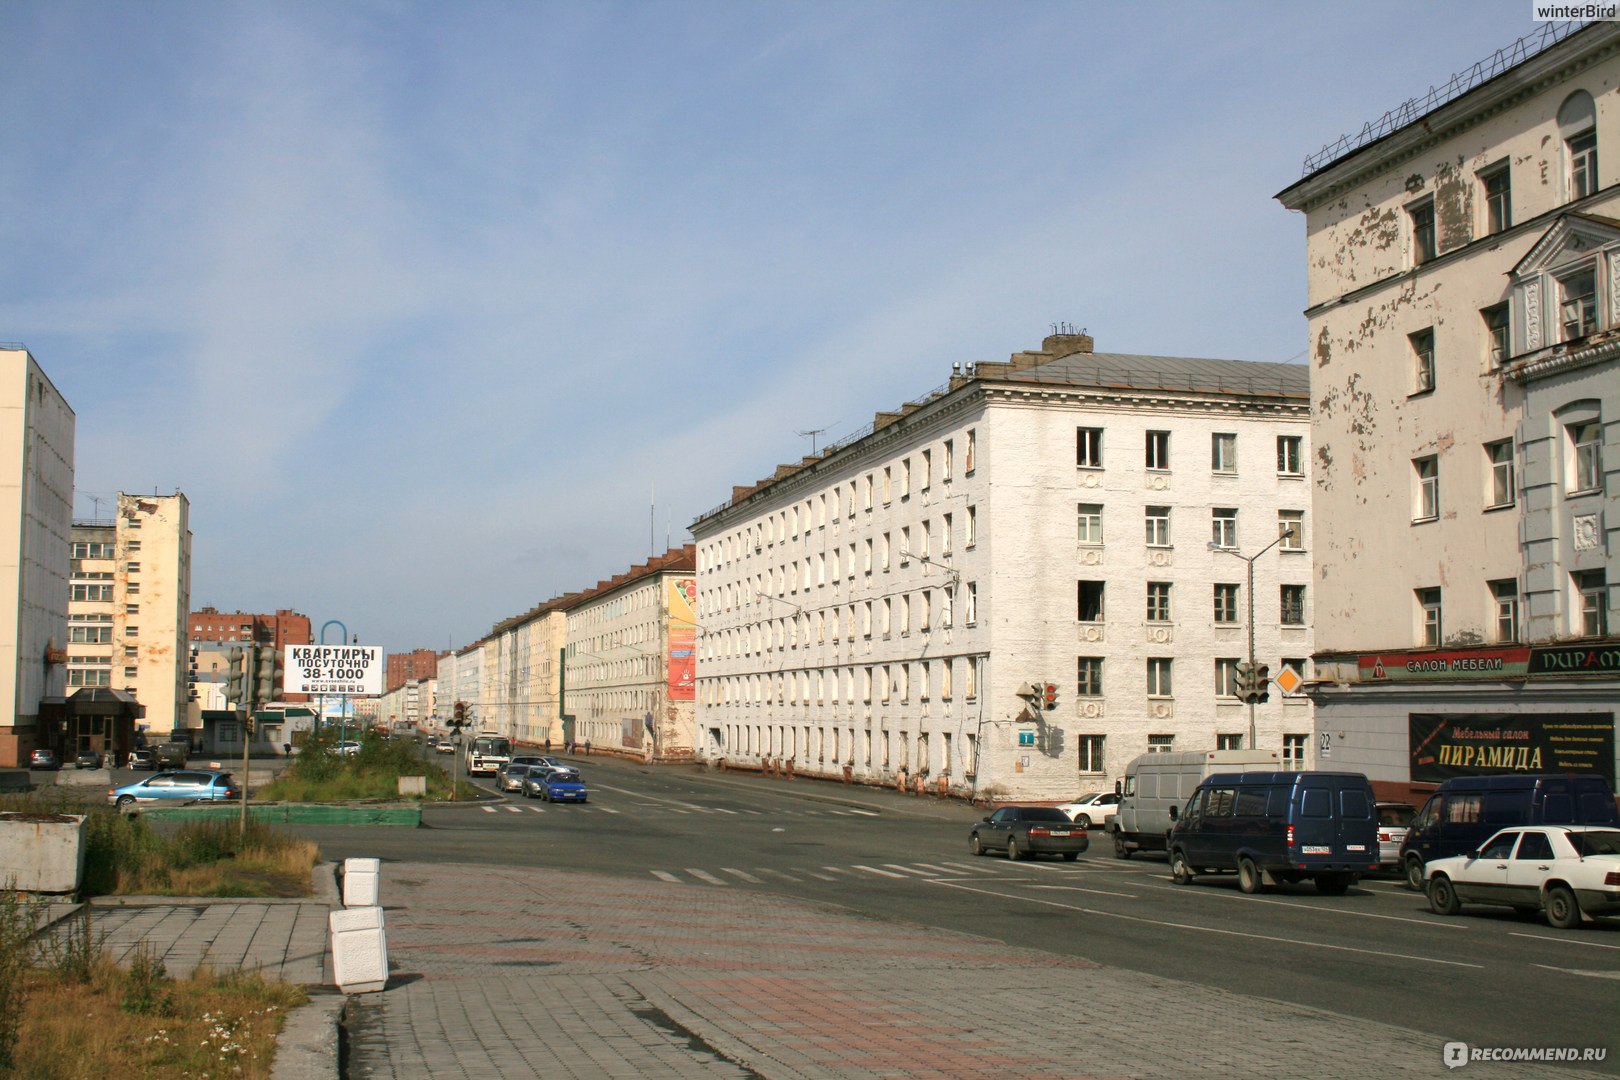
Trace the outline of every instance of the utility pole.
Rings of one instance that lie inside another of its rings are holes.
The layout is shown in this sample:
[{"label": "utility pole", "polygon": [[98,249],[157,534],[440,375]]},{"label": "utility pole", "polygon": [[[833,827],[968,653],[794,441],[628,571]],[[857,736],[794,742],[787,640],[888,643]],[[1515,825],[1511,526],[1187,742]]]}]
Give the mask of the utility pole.
[{"label": "utility pole", "polygon": [[1234,548],[1224,547],[1212,540],[1207,547],[1212,551],[1222,551],[1247,562],[1247,615],[1248,657],[1245,670],[1240,669],[1239,692],[1248,705],[1249,750],[1257,749],[1256,704],[1267,696],[1266,686],[1269,679],[1269,669],[1256,664],[1256,646],[1254,580],[1254,563],[1263,554],[1294,535],[1294,527],[1290,525],[1283,528],[1278,537],[1252,556],[1244,556]]}]

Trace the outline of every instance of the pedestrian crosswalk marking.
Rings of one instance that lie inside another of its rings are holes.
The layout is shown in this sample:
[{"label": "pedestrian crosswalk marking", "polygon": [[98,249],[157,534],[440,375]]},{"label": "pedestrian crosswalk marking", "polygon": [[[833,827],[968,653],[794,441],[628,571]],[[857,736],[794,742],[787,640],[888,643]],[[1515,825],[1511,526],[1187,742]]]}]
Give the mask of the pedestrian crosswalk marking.
[{"label": "pedestrian crosswalk marking", "polygon": [[485,806],[481,808],[484,812],[492,814],[497,812],[496,808],[492,806]]},{"label": "pedestrian crosswalk marking", "polygon": [[622,811],[606,807],[597,807],[596,809],[603,813],[614,814],[620,813]]},{"label": "pedestrian crosswalk marking", "polygon": [[890,869],[924,877],[937,876],[929,871],[913,868],[897,864],[882,864]]},{"label": "pedestrian crosswalk marking", "polygon": [[657,870],[653,870],[652,874],[662,880],[669,883],[680,883],[680,879],[675,875],[665,871]]},{"label": "pedestrian crosswalk marking", "polygon": [[698,878],[711,884],[720,885],[724,885],[728,883],[720,878],[699,869],[691,868],[687,868],[687,872]]},{"label": "pedestrian crosswalk marking", "polygon": [[854,864],[854,868],[878,875],[894,879],[904,879],[906,875],[861,864]]},{"label": "pedestrian crosswalk marking", "polygon": [[[783,879],[790,882],[798,883],[799,879],[788,874],[774,869],[760,867],[755,869],[757,873],[769,875]],[[823,879],[827,881],[833,879]]]},{"label": "pedestrian crosswalk marking", "polygon": [[507,806],[506,808],[509,812],[521,814],[523,808],[516,806]]},{"label": "pedestrian crosswalk marking", "polygon": [[[970,871],[999,877],[1012,871],[1021,878],[1029,868],[1043,864],[1008,864],[1001,860],[993,860],[990,865],[982,866],[949,862],[904,864],[890,863],[876,865],[854,864],[847,866],[826,865],[819,867],[788,866],[782,869],[755,867],[750,871],[720,866],[715,873],[687,867],[685,873],[706,884],[727,885],[742,882],[759,885],[767,885],[780,881],[800,883],[806,878],[833,883],[844,883],[870,874],[896,880],[947,880]],[[661,881],[672,884],[684,882],[674,871],[649,870],[650,874]],[[1068,867],[1051,867],[1062,876],[1071,878],[1081,871]]]},{"label": "pedestrian crosswalk marking", "polygon": [[528,807],[532,812],[541,814],[545,813],[545,809],[543,807],[533,806]]},{"label": "pedestrian crosswalk marking", "polygon": [[722,871],[754,884],[761,884],[765,883],[761,879],[741,870],[727,867],[721,867]]},{"label": "pedestrian crosswalk marking", "polygon": [[959,871],[992,874],[998,872],[991,867],[980,865],[946,863],[941,863],[942,866]]}]

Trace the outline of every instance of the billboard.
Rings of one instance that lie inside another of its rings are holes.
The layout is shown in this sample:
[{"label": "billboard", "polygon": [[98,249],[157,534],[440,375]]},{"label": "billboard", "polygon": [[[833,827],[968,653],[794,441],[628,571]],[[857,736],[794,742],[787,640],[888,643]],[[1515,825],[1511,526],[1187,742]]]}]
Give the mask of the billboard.
[{"label": "billboard", "polygon": [[381,647],[342,645],[311,645],[287,645],[284,663],[285,680],[283,689],[285,693],[379,695],[383,692],[384,666]]},{"label": "billboard", "polygon": [[666,609],[668,613],[668,637],[669,643],[667,696],[669,701],[695,701],[695,641],[696,627],[695,614],[696,580],[692,577],[666,579]]},{"label": "billboard", "polygon": [[1457,714],[1425,714],[1409,713],[1410,779],[1415,782],[1437,783],[1452,777],[1522,773],[1597,774],[1614,783],[1614,717],[1612,713]]}]

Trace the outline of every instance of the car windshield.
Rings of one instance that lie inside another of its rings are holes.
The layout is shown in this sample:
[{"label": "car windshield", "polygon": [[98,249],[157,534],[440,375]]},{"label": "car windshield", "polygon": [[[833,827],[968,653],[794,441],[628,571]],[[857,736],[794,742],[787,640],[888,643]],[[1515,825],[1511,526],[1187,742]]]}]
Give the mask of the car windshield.
[{"label": "car windshield", "polygon": [[1089,803],[1095,801],[1100,796],[1101,792],[1088,792],[1081,795],[1073,801],[1077,803]]},{"label": "car windshield", "polygon": [[1054,807],[1027,807],[1022,810],[1021,819],[1027,821],[1042,821],[1061,822],[1067,824],[1070,820],[1068,816],[1060,810]]},{"label": "car windshield", "polygon": [[1393,806],[1387,805],[1378,807],[1379,825],[1387,827],[1408,827],[1416,813],[1415,809],[1408,805]]},{"label": "car windshield", "polygon": [[1567,834],[1577,853],[1583,857],[1593,855],[1620,855],[1620,831],[1602,830],[1598,831],[1574,832]]},{"label": "car windshield", "polygon": [[510,741],[505,738],[490,736],[480,736],[474,740],[473,753],[492,756],[509,756],[511,751]]}]

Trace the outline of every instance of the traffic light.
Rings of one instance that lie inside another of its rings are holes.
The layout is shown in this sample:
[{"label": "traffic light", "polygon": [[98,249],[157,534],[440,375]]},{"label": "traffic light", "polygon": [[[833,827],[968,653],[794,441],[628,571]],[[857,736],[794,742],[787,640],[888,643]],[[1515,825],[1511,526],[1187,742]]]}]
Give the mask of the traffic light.
[{"label": "traffic light", "polygon": [[1045,709],[1048,711],[1055,710],[1057,706],[1058,695],[1057,686],[1051,683],[1045,683],[1042,688],[1043,691],[1041,699]]},{"label": "traffic light", "polygon": [[459,730],[465,726],[466,720],[466,703],[459,700],[455,702],[453,716],[450,725],[454,729]]},{"label": "traffic light", "polygon": [[228,652],[228,671],[226,684],[225,697],[228,704],[235,705],[244,701],[245,686],[244,651],[241,647],[233,647]]},{"label": "traffic light", "polygon": [[258,649],[258,660],[256,686],[257,691],[256,700],[261,705],[277,699],[283,679],[282,653],[272,647],[263,647]]},{"label": "traffic light", "polygon": [[1257,665],[1251,676],[1251,700],[1257,703],[1262,703],[1269,700],[1269,687],[1270,683],[1269,668],[1267,664],[1262,663]]}]

